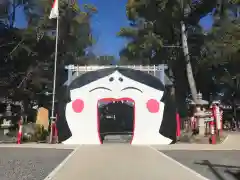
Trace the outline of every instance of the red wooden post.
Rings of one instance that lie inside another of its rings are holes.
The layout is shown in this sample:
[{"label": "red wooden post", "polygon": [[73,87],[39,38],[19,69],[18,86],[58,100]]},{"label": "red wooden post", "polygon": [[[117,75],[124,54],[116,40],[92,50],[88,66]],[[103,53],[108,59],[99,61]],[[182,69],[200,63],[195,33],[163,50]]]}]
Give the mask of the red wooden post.
[{"label": "red wooden post", "polygon": [[220,132],[221,130],[221,134],[222,136],[223,128],[223,111],[224,110],[220,109],[220,118],[221,128]]},{"label": "red wooden post", "polygon": [[216,130],[215,126],[216,118],[216,104],[213,104],[212,107],[212,121],[210,123],[211,139],[211,144],[216,144]]},{"label": "red wooden post", "polygon": [[195,116],[192,116],[190,120],[191,128],[192,131],[196,130],[197,126],[196,128],[196,122],[197,120]]},{"label": "red wooden post", "polygon": [[181,134],[180,130],[181,132],[180,127],[180,117],[178,111],[176,114],[176,121],[177,125],[176,134],[177,137],[180,137]]},{"label": "red wooden post", "polygon": [[23,132],[22,134],[23,125],[23,121],[21,117],[18,124],[18,128],[17,139],[17,144],[21,144],[22,142],[22,138]]},{"label": "red wooden post", "polygon": [[54,125],[54,137],[55,143],[58,143],[58,136],[57,125],[56,124],[58,119],[58,115],[56,113],[56,119]]},{"label": "red wooden post", "polygon": [[215,125],[214,121],[212,121],[210,122],[211,134],[211,144],[216,144],[216,136],[215,129]]}]

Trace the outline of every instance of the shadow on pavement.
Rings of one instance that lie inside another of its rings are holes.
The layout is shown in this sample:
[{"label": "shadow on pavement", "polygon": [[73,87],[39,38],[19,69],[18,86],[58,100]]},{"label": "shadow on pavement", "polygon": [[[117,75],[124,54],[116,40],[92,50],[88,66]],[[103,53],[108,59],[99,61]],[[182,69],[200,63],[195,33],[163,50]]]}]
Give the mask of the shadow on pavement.
[{"label": "shadow on pavement", "polygon": [[[229,180],[225,178],[214,168],[226,168],[225,173],[231,175],[234,180],[240,180],[240,166],[223,165],[217,164],[212,164],[210,161],[206,160],[201,161],[203,162],[195,162],[194,164],[200,165],[207,166],[211,172],[215,175],[218,180]],[[234,169],[236,170],[233,170]]]}]

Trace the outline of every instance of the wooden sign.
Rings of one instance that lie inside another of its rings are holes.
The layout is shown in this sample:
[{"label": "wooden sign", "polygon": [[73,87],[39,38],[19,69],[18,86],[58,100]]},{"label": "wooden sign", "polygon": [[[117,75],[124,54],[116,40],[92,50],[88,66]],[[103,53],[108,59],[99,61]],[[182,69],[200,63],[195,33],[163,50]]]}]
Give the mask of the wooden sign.
[{"label": "wooden sign", "polygon": [[37,124],[44,126],[44,129],[47,130],[49,125],[49,113],[48,109],[44,108],[45,107],[40,107],[38,110],[37,114],[36,123]]}]

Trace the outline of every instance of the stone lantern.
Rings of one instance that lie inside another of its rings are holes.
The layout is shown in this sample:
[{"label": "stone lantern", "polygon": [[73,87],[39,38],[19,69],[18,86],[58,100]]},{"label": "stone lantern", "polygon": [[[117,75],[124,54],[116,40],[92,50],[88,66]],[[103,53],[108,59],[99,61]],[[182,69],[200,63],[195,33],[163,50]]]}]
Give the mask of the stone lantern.
[{"label": "stone lantern", "polygon": [[9,118],[10,117],[12,116],[12,110],[11,112],[12,108],[11,110],[11,105],[12,104],[8,103],[6,109],[5,116]]},{"label": "stone lantern", "polygon": [[190,104],[195,106],[195,110],[194,115],[197,121],[197,125],[199,133],[199,135],[204,135],[205,133],[205,119],[208,115],[204,112],[206,111],[204,107],[205,107],[210,104],[209,103],[208,101],[202,99],[202,93],[199,92],[197,95],[197,101],[195,102],[193,101],[192,100]]},{"label": "stone lantern", "polygon": [[5,114],[5,118],[3,120],[3,124],[2,122],[1,127],[3,130],[4,135],[7,135],[9,133],[9,129],[12,125],[11,117],[12,117],[11,105],[8,101]]}]

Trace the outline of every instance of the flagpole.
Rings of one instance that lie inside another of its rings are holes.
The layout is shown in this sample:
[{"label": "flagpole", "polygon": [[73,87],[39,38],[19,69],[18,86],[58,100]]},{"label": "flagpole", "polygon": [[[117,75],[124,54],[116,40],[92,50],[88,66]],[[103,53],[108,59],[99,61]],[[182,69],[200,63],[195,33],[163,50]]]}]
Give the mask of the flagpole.
[{"label": "flagpole", "polygon": [[55,122],[56,117],[54,116],[55,104],[56,87],[56,81],[57,65],[58,50],[58,46],[59,30],[59,16],[57,16],[56,34],[55,46],[55,50],[54,67],[53,83],[52,100],[51,117],[51,122],[50,139],[50,143],[52,143],[53,132],[52,131],[52,127]]}]

